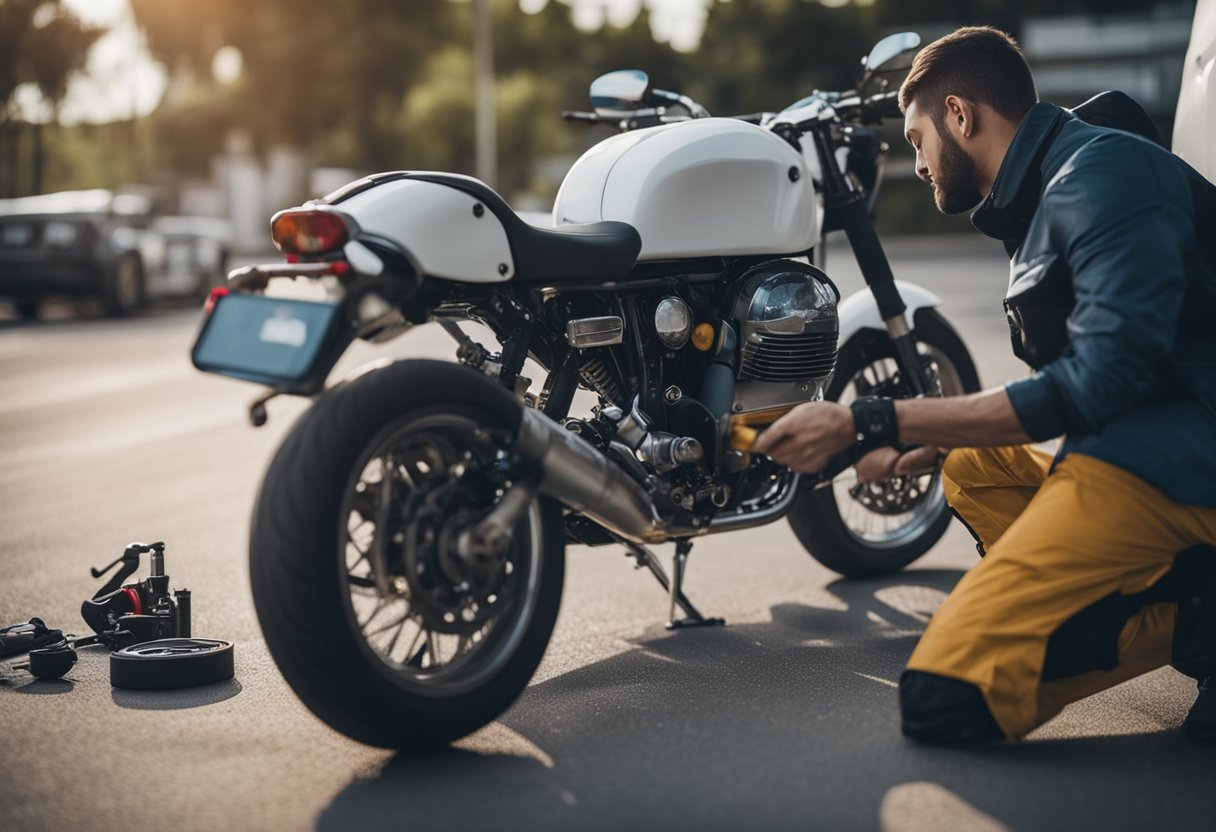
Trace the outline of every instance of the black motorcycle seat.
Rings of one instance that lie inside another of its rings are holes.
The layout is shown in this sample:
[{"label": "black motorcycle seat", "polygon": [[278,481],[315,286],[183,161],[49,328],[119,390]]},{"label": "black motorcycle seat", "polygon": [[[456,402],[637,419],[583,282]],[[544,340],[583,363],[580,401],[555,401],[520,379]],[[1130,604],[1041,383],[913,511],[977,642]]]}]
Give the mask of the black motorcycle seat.
[{"label": "black motorcycle seat", "polygon": [[[542,228],[531,225],[516,213],[500,195],[480,180],[459,174],[402,171],[375,175],[368,178],[366,187],[397,179],[414,179],[446,185],[467,193],[482,202],[504,227],[515,263],[515,280],[529,283],[571,280],[606,280],[623,278],[633,269],[641,247],[641,239],[637,230],[627,223],[613,221],[565,225],[554,228]],[[337,202],[357,192],[352,189],[334,195]]]}]

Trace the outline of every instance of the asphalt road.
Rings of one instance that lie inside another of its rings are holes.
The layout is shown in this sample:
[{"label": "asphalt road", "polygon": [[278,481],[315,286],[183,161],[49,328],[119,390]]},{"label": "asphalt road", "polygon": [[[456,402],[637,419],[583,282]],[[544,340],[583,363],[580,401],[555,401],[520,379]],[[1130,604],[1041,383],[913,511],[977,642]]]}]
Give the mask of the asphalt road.
[{"label": "asphalt road", "polygon": [[[925,749],[899,735],[895,682],[927,618],[975,557],[969,538],[958,527],[913,568],[884,580],[844,582],[806,556],[785,524],[699,541],[689,562],[688,593],[705,612],[728,618],[724,629],[668,633],[664,594],[615,547],[569,550],[564,602],[550,649],[531,686],[498,722],[441,753],[408,757],[358,745],[327,729],[299,703],[278,674],[261,639],[248,589],[245,546],[251,504],[268,458],[302,406],[293,401],[272,401],[269,426],[254,431],[244,417],[255,387],[196,373],[187,361],[198,313],[179,306],[120,323],[53,309],[56,321],[0,324],[0,624],[37,617],[80,633],[79,604],[98,587],[87,570],[115,559],[129,540],[165,540],[172,584],[193,590],[195,634],[229,639],[237,645],[234,682],[177,692],[137,693],[110,688],[106,650],[86,649],[65,682],[35,684],[25,672],[0,667],[0,828],[43,829],[774,829],[1211,829],[1216,812],[1216,756],[1185,740],[1177,729],[1195,695],[1190,681],[1165,669],[1075,705],[1022,743],[974,751]],[[976,241],[922,240],[891,245],[897,275],[937,291],[989,384],[1016,375],[1000,307],[1006,269],[998,249]],[[425,326],[387,347],[392,355],[451,356],[447,337]],[[847,293],[861,285],[850,256],[834,250],[829,269]],[[365,348],[346,367],[377,354]]]}]

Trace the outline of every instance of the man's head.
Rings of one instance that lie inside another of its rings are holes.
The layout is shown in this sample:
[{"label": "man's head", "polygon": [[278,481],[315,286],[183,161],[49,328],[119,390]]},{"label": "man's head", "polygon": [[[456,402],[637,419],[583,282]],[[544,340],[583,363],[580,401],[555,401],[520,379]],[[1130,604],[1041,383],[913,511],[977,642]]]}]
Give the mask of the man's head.
[{"label": "man's head", "polygon": [[1038,101],[1033,77],[1017,44],[1009,35],[989,27],[964,27],[932,43],[919,52],[900,90],[899,103],[905,115],[905,137],[916,150],[916,174],[933,185],[938,209],[947,214],[959,213],[977,205],[990,189],[1012,136],[1027,111]]}]

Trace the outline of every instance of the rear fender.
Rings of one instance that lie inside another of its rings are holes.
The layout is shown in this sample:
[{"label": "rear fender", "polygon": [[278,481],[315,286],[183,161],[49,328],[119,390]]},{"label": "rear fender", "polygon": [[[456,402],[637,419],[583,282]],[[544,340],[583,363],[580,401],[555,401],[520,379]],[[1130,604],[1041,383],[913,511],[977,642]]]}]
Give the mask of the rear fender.
[{"label": "rear fender", "polygon": [[506,231],[495,215],[473,195],[442,184],[414,179],[396,179],[383,182],[342,199],[340,211],[353,219],[362,234],[387,240],[399,247],[413,263],[420,275],[468,283],[489,284],[507,282],[515,275],[515,266]]}]

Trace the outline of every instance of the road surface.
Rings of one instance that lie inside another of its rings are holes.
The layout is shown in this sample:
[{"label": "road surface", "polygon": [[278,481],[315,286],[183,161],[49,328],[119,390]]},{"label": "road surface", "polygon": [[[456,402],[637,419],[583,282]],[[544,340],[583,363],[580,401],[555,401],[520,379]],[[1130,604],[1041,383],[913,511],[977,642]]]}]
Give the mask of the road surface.
[{"label": "road surface", "polygon": [[[756,829],[785,830],[1211,829],[1216,810],[1216,756],[1182,738],[1178,727],[1195,694],[1189,680],[1165,669],[1074,706],[1023,743],[972,752],[918,747],[899,735],[895,682],[929,615],[976,556],[969,538],[958,527],[912,569],[883,580],[844,582],[805,555],[785,523],[696,543],[686,589],[703,611],[729,620],[725,629],[668,633],[665,594],[616,547],[570,549],[562,613],[549,651],[531,686],[498,722],[441,753],[412,757],[361,746],[331,731],[308,713],[280,678],[261,640],[245,575],[248,519],[261,472],[302,404],[275,399],[267,428],[254,430],[244,416],[255,387],[194,372],[187,361],[198,312],[178,307],[122,322],[52,310],[57,319],[32,325],[0,321],[0,624],[37,617],[80,633],[79,604],[98,587],[87,571],[116,557],[129,540],[165,540],[172,584],[193,590],[195,633],[236,642],[235,681],[176,693],[136,693],[110,688],[106,651],[86,649],[65,682],[36,684],[22,671],[0,668],[0,826],[8,830],[399,829]],[[975,354],[984,381],[994,383],[1022,372],[1009,353],[1001,304],[1007,269],[996,246],[969,238],[893,243],[896,273],[934,290]],[[446,335],[424,326],[388,346],[392,355],[452,356]],[[846,294],[861,285],[849,254],[835,249],[828,266]],[[365,348],[346,367],[377,353]]]}]

